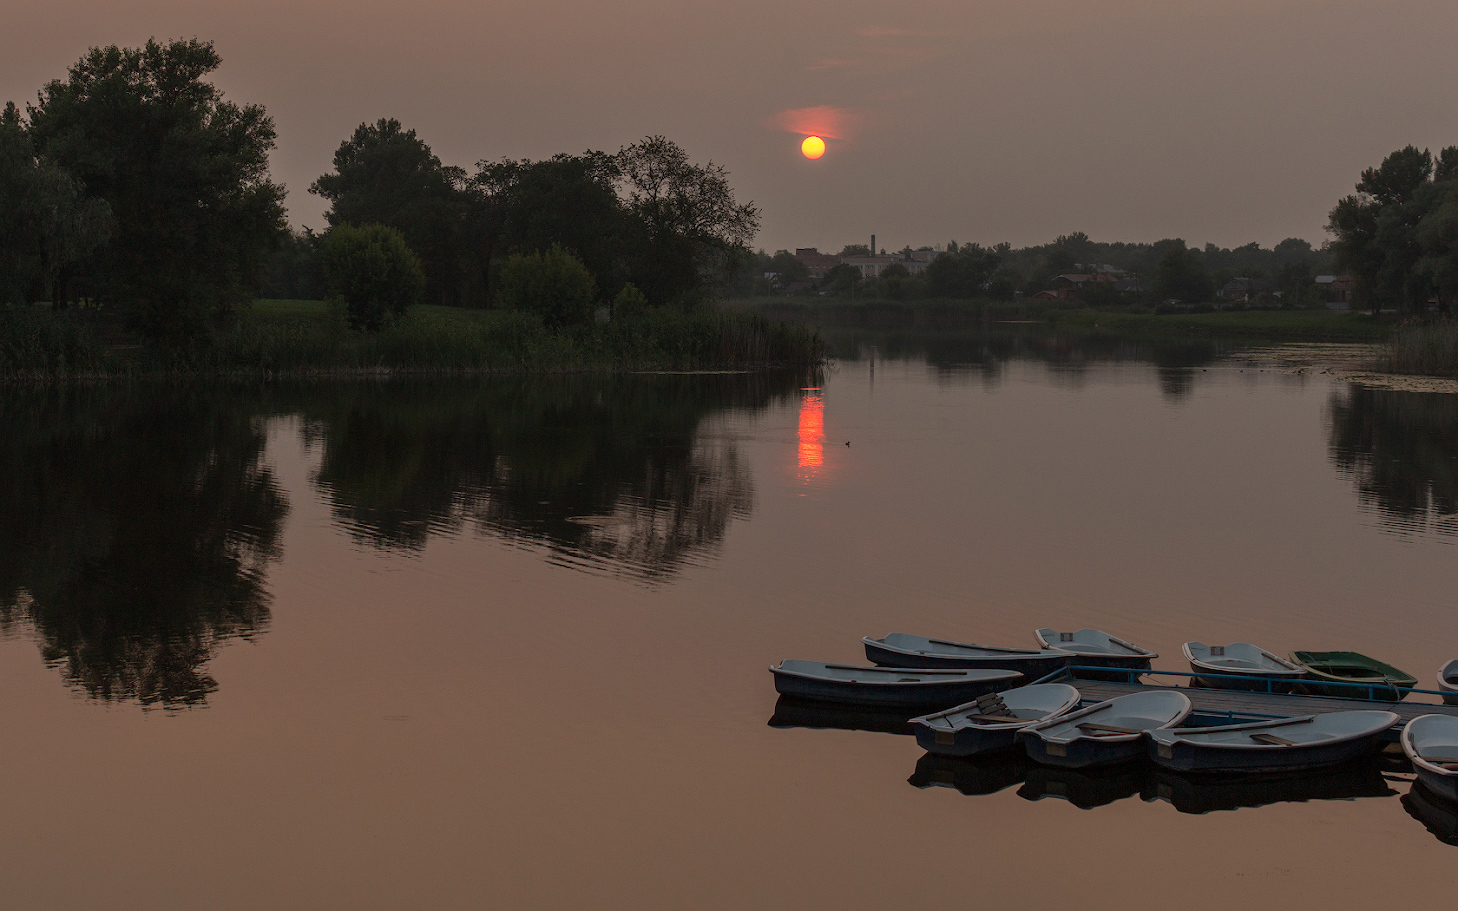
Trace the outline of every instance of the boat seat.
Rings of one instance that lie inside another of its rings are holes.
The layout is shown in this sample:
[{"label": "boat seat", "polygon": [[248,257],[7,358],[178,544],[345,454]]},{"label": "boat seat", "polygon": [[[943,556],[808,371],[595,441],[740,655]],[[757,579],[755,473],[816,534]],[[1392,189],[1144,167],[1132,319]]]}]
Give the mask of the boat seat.
[{"label": "boat seat", "polygon": [[1091,722],[1086,722],[1076,725],[1079,730],[1096,736],[1112,734],[1144,734],[1145,730],[1113,725],[1108,725]]},{"label": "boat seat", "polygon": [[1296,745],[1297,742],[1268,733],[1261,732],[1251,734],[1250,738],[1256,742],[1269,745],[1292,746]]}]

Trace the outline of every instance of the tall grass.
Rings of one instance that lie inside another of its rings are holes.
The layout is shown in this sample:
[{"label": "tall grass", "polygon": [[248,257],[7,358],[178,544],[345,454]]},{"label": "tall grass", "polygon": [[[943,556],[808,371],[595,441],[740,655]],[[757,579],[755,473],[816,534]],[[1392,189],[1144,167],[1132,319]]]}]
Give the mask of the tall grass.
[{"label": "tall grass", "polygon": [[1428,323],[1415,323],[1402,326],[1393,333],[1386,354],[1379,360],[1379,367],[1388,372],[1413,375],[1442,376],[1458,376],[1458,320],[1449,319]]},{"label": "tall grass", "polygon": [[826,356],[819,336],[804,327],[790,326],[750,313],[646,311],[611,323],[551,331],[535,315],[512,312],[465,311],[439,307],[418,307],[401,323],[374,334],[351,331],[322,305],[268,302],[232,325],[187,348],[147,348],[125,354],[101,344],[78,323],[62,314],[39,312],[13,324],[0,323],[0,377],[41,379],[82,374],[113,376],[174,375],[317,375],[374,372],[439,373],[742,369],[819,364]]}]

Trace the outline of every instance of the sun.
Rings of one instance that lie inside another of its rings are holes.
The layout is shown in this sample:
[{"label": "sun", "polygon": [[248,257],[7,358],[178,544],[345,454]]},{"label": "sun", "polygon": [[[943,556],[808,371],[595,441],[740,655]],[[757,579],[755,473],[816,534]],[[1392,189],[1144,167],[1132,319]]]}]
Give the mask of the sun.
[{"label": "sun", "polygon": [[818,136],[811,135],[804,140],[801,145],[802,154],[807,158],[813,160],[818,159],[823,156],[826,150],[825,141]]}]

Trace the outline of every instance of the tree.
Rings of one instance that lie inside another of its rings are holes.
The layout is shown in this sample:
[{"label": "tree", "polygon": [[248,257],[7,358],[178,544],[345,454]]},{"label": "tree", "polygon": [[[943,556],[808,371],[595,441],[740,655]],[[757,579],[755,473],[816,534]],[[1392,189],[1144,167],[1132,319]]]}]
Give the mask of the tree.
[{"label": "tree", "polygon": [[419,260],[396,229],[380,225],[353,226],[343,222],[333,227],[324,237],[322,245],[323,266],[332,298],[343,302],[350,327],[357,330],[375,331],[399,321],[424,293],[425,282]]},{"label": "tree", "polygon": [[16,107],[9,103],[0,115],[0,251],[0,302],[23,301],[37,284],[48,287],[55,307],[68,303],[67,279],[72,270],[107,242],[113,227],[110,209],[104,200],[87,197],[81,184],[52,161],[37,159]]},{"label": "tree", "polygon": [[620,173],[615,157],[602,152],[590,151],[578,156],[562,154],[543,161],[516,161],[480,162],[471,184],[490,208],[495,244],[510,254],[543,253],[558,245],[582,261],[605,296],[612,296],[627,283],[632,251],[643,244],[647,236],[643,227],[618,197],[616,186]]},{"label": "tree", "polygon": [[652,301],[691,305],[704,297],[719,282],[731,273],[736,261],[746,255],[759,226],[759,211],[752,203],[738,204],[729,185],[727,170],[716,164],[695,165],[681,147],[661,136],[651,136],[621,150],[617,158],[628,207],[641,221],[646,232],[646,246],[634,269],[634,280]]},{"label": "tree", "polygon": [[792,254],[786,250],[779,250],[773,256],[768,270],[777,273],[777,282],[782,287],[792,282],[808,281],[810,277],[809,268]]},{"label": "tree", "polygon": [[1161,299],[1195,303],[1209,301],[1215,290],[1212,278],[1196,252],[1187,248],[1182,240],[1171,246],[1161,259],[1156,271],[1154,289]]},{"label": "tree", "polygon": [[[1453,302],[1458,301],[1458,167],[1454,167],[1453,176],[1434,184],[1429,192],[1428,209],[1414,233],[1421,252],[1414,269],[1436,290],[1440,312],[1450,313]],[[1444,152],[1454,152],[1455,164],[1458,164],[1458,147]]]},{"label": "tree", "polygon": [[395,228],[421,260],[426,280],[426,295],[433,303],[460,304],[463,277],[462,258],[470,254],[461,245],[468,201],[462,190],[467,177],[461,168],[445,166],[414,130],[405,130],[399,120],[382,118],[373,124],[361,123],[350,138],[341,143],[333,158],[334,170],[318,178],[308,189],[332,204],[326,217],[330,224],[379,224]]},{"label": "tree", "polygon": [[52,81],[41,90],[38,104],[28,109],[29,129],[38,157],[62,167],[90,196],[106,201],[115,219],[115,230],[95,268],[104,301],[119,305],[134,325],[156,338],[183,340],[200,334],[209,316],[222,315],[251,299],[264,253],[284,227],[283,189],[269,180],[268,155],[275,142],[274,125],[261,106],[234,104],[204,78],[222,62],[211,43],[189,40],[160,44],[152,40],[140,49],[94,48],[69,69],[68,79]]},{"label": "tree", "polygon": [[962,246],[955,252],[943,253],[932,260],[925,272],[928,285],[934,294],[957,298],[969,298],[983,295],[989,280],[1002,261],[997,253],[970,242]]},{"label": "tree", "polygon": [[508,308],[538,313],[550,328],[585,324],[592,318],[595,293],[595,284],[590,271],[574,256],[557,245],[546,251],[513,255],[501,267],[501,299]]},{"label": "tree", "polygon": [[851,296],[862,281],[862,275],[861,270],[849,264],[842,263],[834,266],[829,269],[822,280],[822,287],[831,294],[838,296]]}]

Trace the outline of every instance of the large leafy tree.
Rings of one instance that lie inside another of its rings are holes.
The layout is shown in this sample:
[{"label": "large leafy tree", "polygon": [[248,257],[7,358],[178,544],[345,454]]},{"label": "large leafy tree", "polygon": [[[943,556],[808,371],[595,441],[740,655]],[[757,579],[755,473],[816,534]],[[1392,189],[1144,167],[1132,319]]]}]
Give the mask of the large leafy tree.
[{"label": "large leafy tree", "polygon": [[284,228],[283,188],[269,180],[268,155],[275,142],[274,125],[261,106],[231,103],[205,78],[222,63],[211,42],[191,41],[149,42],[142,48],[96,47],[70,68],[67,79],[52,81],[41,90],[37,104],[28,108],[29,130],[38,155],[65,170],[90,196],[106,201],[115,218],[115,232],[95,264],[102,299],[120,306],[136,326],[155,337],[183,340],[201,333],[209,316],[226,312],[251,298],[264,254]]},{"label": "large leafy tree", "polygon": [[1333,234],[1337,265],[1355,276],[1357,300],[1375,311],[1385,304],[1400,305],[1411,310],[1421,310],[1436,291],[1442,306],[1454,292],[1454,266],[1449,262],[1450,252],[1458,243],[1458,221],[1451,209],[1458,173],[1458,146],[1445,149],[1435,158],[1428,151],[1409,146],[1390,154],[1379,167],[1364,170],[1354,193],[1340,200],[1331,212],[1328,229]]},{"label": "large leafy tree", "polygon": [[576,257],[590,272],[598,289],[610,299],[626,284],[632,250],[644,241],[643,227],[618,197],[615,185],[621,174],[614,156],[593,150],[579,155],[560,154],[544,161],[481,161],[471,184],[493,232],[493,246],[512,256],[546,253],[557,246]]},{"label": "large leafy tree", "polygon": [[0,116],[0,302],[23,302],[39,285],[49,288],[54,303],[60,307],[68,302],[67,277],[108,240],[113,227],[110,209],[105,201],[84,195],[84,186],[52,161],[38,158],[15,104],[7,104]]},{"label": "large leafy tree", "polygon": [[1179,300],[1185,302],[1204,302],[1210,300],[1215,290],[1212,277],[1196,251],[1188,249],[1181,240],[1169,247],[1159,262],[1155,274],[1154,289],[1159,298]]},{"label": "large leafy tree", "polygon": [[468,199],[463,190],[467,176],[461,168],[444,165],[414,130],[406,130],[397,119],[381,119],[373,124],[360,124],[350,138],[341,143],[333,158],[334,171],[317,178],[309,190],[332,203],[326,216],[329,224],[378,224],[397,229],[421,261],[426,281],[426,298],[433,303],[462,304],[462,284],[471,251],[465,246]]},{"label": "large leafy tree", "polygon": [[692,304],[707,295],[717,283],[729,277],[736,262],[749,253],[749,245],[758,231],[760,211],[751,203],[738,203],[729,184],[727,171],[719,164],[695,165],[680,146],[661,136],[651,136],[621,150],[616,159],[622,174],[622,187],[629,210],[641,220],[647,239],[636,260],[633,280],[654,303]]}]

